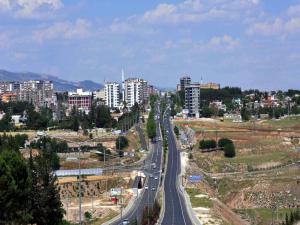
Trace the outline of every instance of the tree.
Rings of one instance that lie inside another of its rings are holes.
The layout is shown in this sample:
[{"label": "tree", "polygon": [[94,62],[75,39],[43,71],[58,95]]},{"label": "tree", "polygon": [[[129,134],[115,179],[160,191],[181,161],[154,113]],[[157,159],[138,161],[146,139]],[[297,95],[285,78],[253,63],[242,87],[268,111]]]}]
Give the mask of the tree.
[{"label": "tree", "polygon": [[31,217],[31,215],[28,209],[28,198],[30,191],[30,178],[28,168],[25,162],[21,157],[19,153],[12,151],[6,150],[0,153],[0,203],[1,207],[0,214],[0,224],[6,224],[10,225],[17,224],[28,224]]},{"label": "tree", "polygon": [[224,156],[230,158],[231,158],[235,157],[236,153],[235,152],[235,147],[233,143],[229,143],[225,145],[224,148]]},{"label": "tree", "polygon": [[72,119],[72,129],[71,127],[72,130],[77,132],[79,129],[79,120],[77,116],[74,116]]},{"label": "tree", "polygon": [[99,105],[95,110],[95,123],[97,128],[111,128],[113,125],[113,118],[111,116],[110,111],[108,107],[103,105]]},{"label": "tree", "polygon": [[92,214],[90,212],[86,211],[84,214],[85,220],[89,223],[92,219]]},{"label": "tree", "polygon": [[179,130],[177,126],[174,127],[174,132],[178,139],[179,134]]},{"label": "tree", "polygon": [[216,141],[214,140],[201,140],[199,143],[199,148],[201,149],[205,149],[216,148]]},{"label": "tree", "polygon": [[116,149],[121,150],[127,147],[128,147],[129,143],[128,139],[124,136],[119,136],[116,140]]},{"label": "tree", "polygon": [[202,109],[202,117],[209,118],[211,117],[213,113],[211,109],[207,106],[204,106]]},{"label": "tree", "polygon": [[250,113],[244,106],[241,111],[241,116],[243,121],[249,121],[250,117]]},{"label": "tree", "polygon": [[13,129],[13,127],[11,123],[11,118],[10,114],[6,113],[2,119],[0,121],[0,132],[7,131],[9,131]]},{"label": "tree", "polygon": [[42,153],[39,157],[38,155],[33,161],[31,158],[30,168],[32,181],[31,186],[31,206],[32,218],[31,223],[38,225],[59,225],[63,222],[63,218],[64,212],[60,198],[57,188],[57,182],[50,165],[47,159],[46,159]]},{"label": "tree", "polygon": [[223,148],[228,144],[233,143],[232,140],[231,140],[227,138],[223,138],[219,139],[218,143],[218,147]]}]

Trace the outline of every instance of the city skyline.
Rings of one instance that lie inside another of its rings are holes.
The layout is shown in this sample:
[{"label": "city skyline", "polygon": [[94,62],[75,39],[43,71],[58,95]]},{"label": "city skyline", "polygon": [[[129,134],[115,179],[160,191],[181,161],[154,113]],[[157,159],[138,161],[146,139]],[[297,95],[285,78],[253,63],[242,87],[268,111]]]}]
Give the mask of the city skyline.
[{"label": "city skyline", "polygon": [[208,1],[192,0],[154,1],[141,3],[135,0],[118,1],[78,1],[46,0],[25,2],[21,1],[0,0],[0,68],[12,71],[27,71],[50,74],[68,80],[82,80],[89,79],[104,84],[104,80],[120,82],[122,69],[124,69],[126,77],[141,77],[158,87],[175,87],[178,79],[186,73],[195,81],[212,82],[219,83],[223,86],[239,86],[244,89],[255,88],[267,90],[298,88],[300,51],[297,44],[300,34],[300,0],[285,1],[237,0]]}]

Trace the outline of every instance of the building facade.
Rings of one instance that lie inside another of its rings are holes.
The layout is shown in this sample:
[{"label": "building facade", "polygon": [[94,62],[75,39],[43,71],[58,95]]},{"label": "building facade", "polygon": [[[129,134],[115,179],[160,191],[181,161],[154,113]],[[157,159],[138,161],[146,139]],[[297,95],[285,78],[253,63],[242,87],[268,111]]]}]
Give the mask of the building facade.
[{"label": "building facade", "polygon": [[199,112],[200,110],[200,84],[198,83],[192,83],[186,86],[185,87],[185,109],[188,110],[188,114],[189,116],[199,118],[200,114]]},{"label": "building facade", "polygon": [[210,89],[219,90],[220,88],[220,84],[209,82],[210,83],[202,84],[200,85],[201,89]]},{"label": "building facade", "polygon": [[86,114],[90,111],[92,104],[93,94],[90,92],[85,92],[81,89],[77,89],[77,91],[75,92],[69,92],[68,95],[68,101],[69,109],[76,108],[81,111],[85,112]]},{"label": "building facade", "polygon": [[110,107],[111,108],[120,108],[120,84],[119,84],[115,82],[110,82],[105,84],[104,93],[105,91],[105,102],[106,106]]},{"label": "building facade", "polygon": [[0,85],[0,92],[3,93],[11,93],[16,94],[16,97],[18,101],[24,101],[32,103],[35,106],[40,107],[45,106],[51,103],[53,94],[53,85],[52,81],[44,80],[28,80],[30,81],[10,82],[1,82]]},{"label": "building facade", "polygon": [[124,95],[124,100],[126,103],[127,107],[131,108],[135,103],[141,104],[147,99],[149,95],[148,92],[148,88],[147,81],[144,80],[139,78],[130,78],[125,80],[124,85],[125,92]]},{"label": "building facade", "polygon": [[190,85],[191,83],[191,77],[187,76],[184,76],[180,78],[180,90],[184,91],[186,86]]}]

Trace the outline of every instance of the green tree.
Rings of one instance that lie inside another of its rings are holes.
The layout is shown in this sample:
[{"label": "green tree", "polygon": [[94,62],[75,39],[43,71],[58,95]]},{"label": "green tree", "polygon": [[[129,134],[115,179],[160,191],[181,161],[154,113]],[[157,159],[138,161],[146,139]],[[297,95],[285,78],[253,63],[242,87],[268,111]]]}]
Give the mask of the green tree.
[{"label": "green tree", "polygon": [[223,148],[228,144],[233,143],[231,139],[226,138],[222,138],[220,139],[219,139],[218,143],[218,147]]},{"label": "green tree", "polygon": [[199,143],[199,148],[202,149],[207,149],[216,148],[217,144],[215,140],[201,140]]},{"label": "green tree", "polygon": [[243,121],[249,121],[250,117],[250,113],[244,106],[241,110],[241,116]]},{"label": "green tree", "polygon": [[11,115],[8,113],[6,113],[2,119],[0,121],[0,132],[9,131],[10,131],[14,128],[13,127],[11,123]]},{"label": "green tree", "polygon": [[31,158],[30,168],[32,181],[31,186],[31,210],[33,218],[32,217],[31,223],[38,225],[62,225],[64,212],[60,198],[57,188],[57,183],[56,178],[53,174],[53,171],[47,159],[46,159],[42,153],[39,157],[38,155],[33,161]]},{"label": "green tree", "polygon": [[25,161],[21,157],[19,153],[12,151],[6,150],[0,153],[0,203],[1,207],[0,214],[0,224],[5,224],[9,225],[18,224],[28,224],[30,219],[31,219],[31,215],[28,209],[28,205],[30,189],[30,178],[27,165]]},{"label": "green tree", "polygon": [[208,106],[204,106],[202,109],[202,117],[209,118],[213,115],[213,111]]},{"label": "green tree", "polygon": [[176,125],[174,128],[174,132],[177,138],[179,137],[179,129]]},{"label": "green tree", "polygon": [[128,147],[129,143],[128,139],[124,136],[119,136],[116,140],[115,146],[116,144],[116,149],[121,150],[127,147]]},{"label": "green tree", "polygon": [[231,158],[235,157],[236,153],[235,152],[235,147],[233,143],[229,143],[225,145],[224,148],[224,156],[230,158]]},{"label": "green tree", "polygon": [[95,123],[97,128],[109,128],[113,127],[113,118],[111,116],[110,111],[108,107],[103,105],[99,105],[95,110]]},{"label": "green tree", "polygon": [[89,223],[92,219],[92,214],[90,212],[86,211],[84,214],[85,220]]}]

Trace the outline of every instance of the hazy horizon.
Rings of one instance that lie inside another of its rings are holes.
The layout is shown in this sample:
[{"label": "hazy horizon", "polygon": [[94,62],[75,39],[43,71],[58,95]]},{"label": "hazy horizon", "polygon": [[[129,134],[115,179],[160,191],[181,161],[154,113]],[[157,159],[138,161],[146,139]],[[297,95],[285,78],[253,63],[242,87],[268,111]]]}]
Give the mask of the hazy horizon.
[{"label": "hazy horizon", "polygon": [[142,3],[138,0],[110,1],[82,0],[71,1],[59,0],[43,0],[30,2],[5,0],[0,0],[0,68],[10,71],[25,71],[50,74],[70,81],[91,80],[102,84],[104,80],[120,82],[121,78],[121,70],[124,69],[127,77],[143,77],[153,85],[164,88],[174,88],[182,75],[189,74],[194,81],[213,82],[219,83],[223,86],[236,86],[247,89],[273,90],[300,89],[299,78],[300,46],[298,42],[300,35],[300,0],[281,1],[245,0],[155,0]]}]

